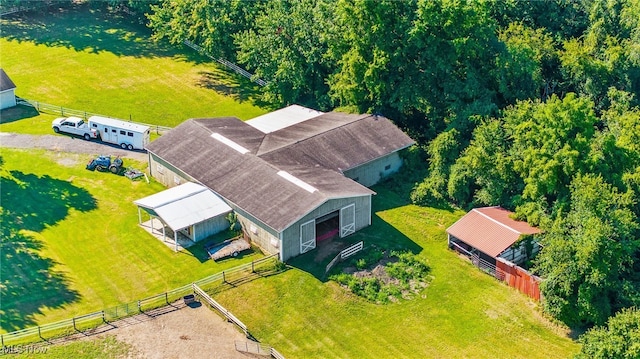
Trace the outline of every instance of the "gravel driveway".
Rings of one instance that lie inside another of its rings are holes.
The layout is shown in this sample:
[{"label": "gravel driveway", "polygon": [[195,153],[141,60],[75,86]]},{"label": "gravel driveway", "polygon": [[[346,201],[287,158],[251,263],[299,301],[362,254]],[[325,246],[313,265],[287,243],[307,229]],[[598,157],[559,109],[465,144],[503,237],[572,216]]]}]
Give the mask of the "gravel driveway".
[{"label": "gravel driveway", "polygon": [[107,155],[125,157],[143,162],[148,162],[148,157],[146,151],[140,151],[136,150],[132,151],[122,149],[118,146],[104,143],[96,140],[88,141],[76,137],[65,135],[33,135],[12,133],[0,132],[0,147],[15,148],[39,148],[54,151],[76,153],[82,153],[99,155],[103,154]]}]

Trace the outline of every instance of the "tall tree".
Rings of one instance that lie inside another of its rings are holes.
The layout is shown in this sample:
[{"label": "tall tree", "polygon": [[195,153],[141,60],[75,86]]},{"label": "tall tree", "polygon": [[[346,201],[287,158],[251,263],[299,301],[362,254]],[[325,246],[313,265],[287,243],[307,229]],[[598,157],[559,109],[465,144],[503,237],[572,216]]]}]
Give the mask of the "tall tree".
[{"label": "tall tree", "polygon": [[580,353],[574,359],[609,359],[616,358],[625,359],[640,358],[640,310],[636,308],[623,310],[608,320],[606,326],[598,327],[591,329],[580,337],[580,341],[582,345]]},{"label": "tall tree", "polygon": [[199,45],[216,57],[222,57],[232,61],[236,60],[237,49],[234,43],[234,35],[252,28],[257,14],[261,11],[266,0],[243,1],[239,0],[162,0],[160,4],[151,6],[152,13],[148,15],[149,25],[153,30],[155,39],[166,38],[174,44],[182,43],[186,39]]},{"label": "tall tree", "polygon": [[640,304],[640,294],[633,267],[633,261],[637,256],[640,247],[637,218],[630,209],[633,200],[628,194],[619,192],[616,188],[608,184],[600,177],[592,175],[579,176],[571,183],[571,208],[567,215],[558,217],[542,238],[543,249],[538,258],[536,269],[544,278],[541,287],[545,300],[543,304],[546,311],[568,324],[584,326],[594,324],[600,325],[606,322],[607,318],[619,309],[627,306]]},{"label": "tall tree", "polygon": [[256,18],[253,27],[235,35],[235,43],[238,48],[238,60],[243,63],[258,76],[270,82],[264,88],[265,101],[280,106],[294,103],[298,103],[326,110],[331,107],[327,94],[329,90],[325,81],[334,65],[324,56],[327,51],[327,40],[324,34],[332,28],[331,17],[333,2],[318,0],[271,0]]}]

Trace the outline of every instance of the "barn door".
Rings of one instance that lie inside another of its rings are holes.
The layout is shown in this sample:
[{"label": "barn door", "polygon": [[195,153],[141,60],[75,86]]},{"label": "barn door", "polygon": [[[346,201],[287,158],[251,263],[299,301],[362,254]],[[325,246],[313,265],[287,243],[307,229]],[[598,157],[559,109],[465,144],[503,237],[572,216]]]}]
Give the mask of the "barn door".
[{"label": "barn door", "polygon": [[300,225],[300,254],[304,253],[315,248],[316,246],[315,220],[311,220]]},{"label": "barn door", "polygon": [[355,204],[350,205],[340,209],[340,237],[344,237],[351,234],[355,232]]}]

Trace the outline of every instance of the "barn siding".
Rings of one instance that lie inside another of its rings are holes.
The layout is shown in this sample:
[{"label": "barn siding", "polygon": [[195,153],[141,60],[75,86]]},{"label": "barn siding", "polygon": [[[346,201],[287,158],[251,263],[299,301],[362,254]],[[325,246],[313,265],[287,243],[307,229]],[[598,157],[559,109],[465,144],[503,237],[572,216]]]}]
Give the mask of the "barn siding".
[{"label": "barn siding", "polygon": [[149,167],[150,175],[165,186],[169,188],[188,182],[197,182],[189,176],[176,168],[162,159],[156,156],[152,153],[150,153],[150,163]]},{"label": "barn siding", "polygon": [[7,91],[0,92],[0,109],[3,109],[11,107],[16,106],[15,88]]},{"label": "barn siding", "polygon": [[[398,171],[402,164],[402,160],[398,152],[395,152],[388,155],[369,162],[357,167],[344,171],[344,175],[367,187],[373,186],[383,178]],[[385,169],[388,165],[389,169]]]},{"label": "barn siding", "polygon": [[280,252],[279,234],[270,228],[256,220],[254,217],[239,209],[236,209],[236,212],[238,220],[242,226],[244,233],[249,236],[252,242],[256,244],[264,251],[270,254],[275,254]]},{"label": "barn siding", "polygon": [[367,196],[335,199],[329,200],[284,230],[282,236],[281,260],[286,260],[300,254],[300,226],[301,224],[325,215],[345,207],[351,204],[355,204],[355,231],[362,229],[370,224],[370,201],[371,195]]},{"label": "barn siding", "polygon": [[194,225],[195,229],[195,237],[191,239],[197,242],[207,237],[218,233],[228,229],[230,224],[226,218],[226,214],[223,214],[207,220]]}]

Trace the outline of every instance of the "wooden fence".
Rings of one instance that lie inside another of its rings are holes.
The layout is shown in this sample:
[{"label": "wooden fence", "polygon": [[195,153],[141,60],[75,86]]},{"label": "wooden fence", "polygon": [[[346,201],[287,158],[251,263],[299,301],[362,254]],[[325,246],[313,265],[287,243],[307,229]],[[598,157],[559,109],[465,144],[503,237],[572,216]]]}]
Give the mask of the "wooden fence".
[{"label": "wooden fence", "polygon": [[512,263],[501,258],[497,258],[496,265],[496,277],[507,283],[508,285],[517,289],[521,292],[538,301],[541,299],[541,294],[539,285],[541,278],[534,275],[522,268]]},{"label": "wooden fence", "polygon": [[0,17],[15,13],[40,9],[51,6],[54,1],[48,0],[44,1],[33,2],[29,3],[29,6],[19,5],[8,7],[3,6],[0,10]]},{"label": "wooden fence", "polygon": [[274,269],[278,261],[278,253],[201,279],[192,283],[163,293],[95,312],[78,316],[57,322],[28,328],[8,333],[0,334],[0,347],[12,344],[20,344],[44,340],[45,341],[59,337],[92,329],[115,320],[142,313],[167,306],[181,299],[188,294],[194,294],[194,285],[200,288],[214,284],[222,284],[231,277],[236,280],[269,271]]},{"label": "wooden fence", "polygon": [[244,69],[233,63],[227,60],[221,58],[217,58],[209,54],[205,49],[198,45],[188,40],[184,40],[183,43],[187,46],[193,49],[215,61],[223,65],[237,73],[254,82],[261,86],[266,86],[267,82],[261,79],[257,78],[252,74]]},{"label": "wooden fence", "polygon": [[257,342],[235,341],[235,347],[237,351],[252,354],[270,356],[277,359],[285,359],[283,355],[279,353],[276,349],[268,345],[261,343]]},{"label": "wooden fence", "polygon": [[201,298],[205,302],[211,307],[219,312],[229,321],[233,323],[239,327],[245,334],[245,336],[249,337],[248,327],[243,323],[229,311],[212,298],[207,293],[194,283],[193,288],[194,294]]},{"label": "wooden fence", "polygon": [[344,249],[333,258],[325,268],[325,274],[329,272],[333,267],[337,263],[353,255],[363,249],[363,240],[357,243]]},{"label": "wooden fence", "polygon": [[539,284],[541,279],[522,268],[502,258],[496,258],[496,263],[495,265],[484,260],[477,254],[468,251],[454,242],[449,242],[456,251],[469,257],[474,265],[484,272],[504,282],[508,285],[527,295],[536,301],[540,301],[541,295]]},{"label": "wooden fence", "polygon": [[155,130],[159,134],[171,130],[171,127],[157,125],[140,122],[132,121],[131,118],[128,120],[115,118],[110,116],[102,115],[85,111],[72,109],[45,103],[38,101],[20,98],[17,98],[17,104],[33,107],[39,112],[47,113],[66,117],[73,116],[82,118],[86,120],[93,115],[98,116],[111,118],[133,123],[147,126]]}]

